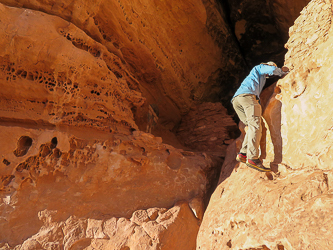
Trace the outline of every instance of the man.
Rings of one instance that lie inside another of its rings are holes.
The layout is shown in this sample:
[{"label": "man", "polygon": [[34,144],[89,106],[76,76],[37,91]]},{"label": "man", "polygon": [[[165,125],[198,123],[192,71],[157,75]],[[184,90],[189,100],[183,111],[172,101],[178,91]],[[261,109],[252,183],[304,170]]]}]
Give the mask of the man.
[{"label": "man", "polygon": [[243,163],[250,167],[262,172],[270,171],[270,168],[264,167],[259,158],[259,147],[262,129],[261,124],[261,118],[262,110],[259,101],[259,97],[268,77],[276,75],[281,77],[287,74],[290,70],[286,67],[278,68],[274,62],[270,62],[266,63],[263,63],[254,67],[238,89],[233,97],[232,102],[234,108],[239,118],[248,128],[240,151],[237,155],[236,160]]}]

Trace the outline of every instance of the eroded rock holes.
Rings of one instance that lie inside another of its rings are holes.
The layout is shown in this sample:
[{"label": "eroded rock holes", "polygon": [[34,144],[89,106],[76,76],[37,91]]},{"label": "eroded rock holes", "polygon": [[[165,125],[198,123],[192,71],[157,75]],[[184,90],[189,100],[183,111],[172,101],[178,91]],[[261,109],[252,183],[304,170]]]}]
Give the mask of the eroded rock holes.
[{"label": "eroded rock holes", "polygon": [[8,166],[9,164],[10,166],[10,163],[7,159],[3,159],[3,163]]},{"label": "eroded rock holes", "polygon": [[58,143],[57,137],[53,137],[51,140],[51,149],[56,148],[56,147]]},{"label": "eroded rock holes", "polygon": [[28,151],[32,145],[33,139],[28,136],[21,136],[19,140],[18,139],[17,147],[14,152],[14,154],[16,157],[20,157],[26,155]]}]

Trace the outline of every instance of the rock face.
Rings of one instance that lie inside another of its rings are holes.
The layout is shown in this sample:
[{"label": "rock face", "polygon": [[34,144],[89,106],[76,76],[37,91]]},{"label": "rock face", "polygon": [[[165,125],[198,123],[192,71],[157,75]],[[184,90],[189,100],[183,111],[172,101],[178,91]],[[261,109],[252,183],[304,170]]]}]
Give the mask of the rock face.
[{"label": "rock face", "polygon": [[57,126],[89,127],[104,131],[115,131],[126,134],[131,129],[138,129],[133,119],[132,109],[143,106],[144,99],[138,89],[137,81],[121,65],[121,60],[72,24],[58,17],[47,15],[43,13],[34,11],[7,7],[0,5],[1,17],[1,49],[0,53],[1,85],[1,106],[0,114],[2,122],[26,124],[38,124],[53,129]]},{"label": "rock face", "polygon": [[[266,127],[262,145],[262,157],[266,165],[270,163],[276,174],[267,176],[251,171],[242,165],[235,169],[234,158],[242,138],[232,141],[235,125],[221,104],[201,103],[220,101],[230,106],[230,98],[244,76],[245,62],[254,63],[279,52],[283,37],[276,40],[280,27],[286,27],[297,13],[298,3],[256,1],[230,1],[230,17],[225,7],[213,0],[167,1],[106,1],[0,0],[0,203],[0,249],[35,249],[147,249],[180,250],[229,248],[240,249],[325,249],[332,244],[330,239],[332,219],[330,214],[332,175],[330,167],[331,129],[330,98],[326,95],[331,88],[331,2],[313,0],[304,11],[291,30],[286,64],[293,70],[287,77],[266,91],[264,118]],[[204,212],[204,204],[216,172],[221,167],[215,164],[225,157],[219,186],[214,193],[202,223],[197,244],[195,240]],[[169,131],[176,129],[185,113],[178,135],[194,152],[176,148],[162,141],[177,142],[177,138]],[[215,133],[215,137],[199,131],[204,125]],[[215,161],[201,150],[218,156],[220,160]],[[257,20],[257,12],[262,13],[262,19]],[[285,5],[290,12],[281,13]],[[233,22],[235,27],[229,27],[229,21]]]},{"label": "rock face", "polygon": [[80,219],[74,216],[69,217],[66,221],[56,222],[57,211],[52,211],[46,210],[39,212],[38,217],[44,224],[41,230],[23,243],[19,249],[195,249],[195,238],[199,226],[196,219],[190,210],[188,204],[182,203],[170,209],[151,208],[147,210],[141,210],[135,211],[130,219],[113,217],[105,220],[91,219]]},{"label": "rock face", "polygon": [[[43,25],[44,29],[56,32],[53,37],[58,36],[57,44],[67,42],[67,46],[73,51],[83,54],[89,52],[95,60],[108,67],[110,74],[114,75],[120,80],[127,83],[131,89],[139,90],[147,100],[147,104],[154,104],[159,107],[160,123],[171,129],[180,119],[180,115],[186,113],[194,103],[211,98],[218,100],[222,89],[219,78],[223,75],[229,76],[222,79],[226,83],[224,88],[233,91],[232,86],[238,83],[240,77],[239,73],[244,70],[245,65],[234,40],[232,39],[228,26],[218,10],[215,1],[179,1],[171,4],[162,1],[148,3],[141,1],[134,2],[107,0],[96,2],[78,0],[70,2],[66,1],[42,0],[33,1],[25,0],[16,1],[12,0],[1,0],[2,4],[23,8],[18,10],[23,12],[22,18],[28,12],[38,16],[33,10],[37,10],[53,16],[43,14],[44,19],[48,19],[51,27]],[[18,25],[23,29],[32,21],[26,17],[25,25],[13,22],[13,26]],[[41,37],[39,41],[53,44],[51,40]],[[60,20],[61,26],[55,24],[50,19]],[[37,46],[36,56],[42,47]],[[64,47],[60,52],[69,52]],[[30,28],[30,32],[37,32],[34,28]],[[65,19],[54,18],[53,15]],[[54,47],[50,46],[49,51]]]},{"label": "rock face", "polygon": [[212,196],[201,225],[197,241],[197,249],[278,249],[331,249],[333,244],[331,239],[333,218],[330,211],[332,206],[332,188],[331,146],[330,133],[332,126],[330,96],[332,68],[331,64],[333,35],[331,27],[332,9],[331,1],[313,0],[306,6],[290,31],[290,38],[287,44],[288,52],[286,56],[286,65],[292,70],[286,77],[280,80],[263,94],[266,100],[264,113],[265,131],[261,145],[262,159],[265,165],[270,165],[274,172],[266,175],[248,168],[243,164],[238,165],[234,158],[240,147],[242,136],[228,147],[227,157],[222,168],[219,185]]},{"label": "rock face", "polygon": [[[1,1],[0,8],[0,146],[1,150],[0,181],[0,247],[6,249],[93,249],[141,249],[139,242],[151,249],[195,249],[195,239],[203,212],[203,203],[209,184],[209,177],[216,167],[207,154],[188,152],[162,143],[162,139],[144,132],[149,124],[148,117],[150,107],[155,107],[159,125],[169,129],[179,122],[181,114],[186,112],[192,104],[216,94],[210,92],[210,86],[216,85],[216,77],[224,71],[235,72],[242,68],[242,61],[232,40],[225,39],[225,45],[218,45],[213,35],[219,38],[220,31],[212,24],[207,28],[206,8],[214,13],[214,3],[200,1],[169,3],[165,2],[147,3],[143,2],[101,1],[97,4],[90,1]],[[221,58],[223,52],[225,61],[232,60],[233,64],[223,65]],[[224,23],[221,15],[217,20]]]},{"label": "rock face", "polygon": [[[309,170],[291,171],[287,169],[282,170],[283,165],[280,166],[280,174],[275,176],[273,180],[268,179],[265,174],[256,172],[242,164],[238,168],[234,161],[232,165],[224,165],[222,169],[229,169],[233,170],[232,174],[219,185],[212,196],[201,225],[197,241],[197,249],[269,249],[273,250],[288,249],[331,249],[333,243],[330,236],[332,232],[331,226],[333,219],[330,209],[332,205],[331,190],[332,172],[318,170],[309,172]],[[229,156],[234,159],[236,150]]]},{"label": "rock face", "polygon": [[286,46],[288,49],[286,56],[286,65],[292,69],[291,73],[278,84],[276,99],[282,103],[281,110],[281,121],[276,121],[272,120],[271,124],[276,128],[280,126],[280,130],[281,146],[283,162],[293,169],[299,169],[307,167],[329,170],[331,165],[331,142],[330,137],[332,125],[329,93],[331,88],[331,63],[330,65],[332,38],[331,28],[332,16],[332,5],[330,1],[311,1],[307,7],[303,9],[301,16],[295,21],[295,25],[290,30],[290,38]]},{"label": "rock face", "polygon": [[187,115],[182,118],[182,122],[177,132],[177,135],[180,141],[184,143],[184,145],[193,150],[198,151],[206,152],[216,156],[225,157],[226,149],[228,145],[232,143],[233,139],[237,137],[238,127],[232,118],[227,114],[227,110],[219,103],[205,103],[193,108]]},{"label": "rock face", "polygon": [[236,1],[230,0],[228,2],[230,10],[230,17],[231,21],[234,26],[235,34],[245,58],[250,68],[268,59],[280,64],[284,54],[283,47],[284,42],[278,34],[278,31],[275,26],[273,17],[270,11],[269,5],[266,0],[252,1]]},{"label": "rock face", "polygon": [[[205,155],[182,151],[162,143],[161,138],[156,138],[149,134],[136,131],[133,136],[122,137],[104,133],[97,134],[96,131],[72,132],[39,129],[1,126],[0,134],[3,160],[1,170],[1,209],[2,219],[0,224],[1,240],[12,246],[19,244],[39,231],[40,238],[43,224],[38,218],[38,214],[46,209],[53,212],[59,227],[71,216],[75,216],[79,221],[93,219],[102,221],[116,217],[130,218],[135,211],[143,208],[147,209],[156,207],[174,209],[174,220],[180,220],[177,227],[189,227],[183,237],[195,237],[198,227],[199,213],[203,214],[200,203],[205,194],[207,182],[205,174],[209,172],[212,162]],[[172,208],[177,201],[185,201],[184,205]],[[166,244],[167,235],[164,239],[156,238],[161,245]],[[90,134],[94,139],[86,138],[84,134]],[[18,157],[14,152],[22,152]],[[162,230],[175,227],[171,225]],[[178,210],[182,216],[178,219]],[[173,234],[166,232],[162,235]]]}]

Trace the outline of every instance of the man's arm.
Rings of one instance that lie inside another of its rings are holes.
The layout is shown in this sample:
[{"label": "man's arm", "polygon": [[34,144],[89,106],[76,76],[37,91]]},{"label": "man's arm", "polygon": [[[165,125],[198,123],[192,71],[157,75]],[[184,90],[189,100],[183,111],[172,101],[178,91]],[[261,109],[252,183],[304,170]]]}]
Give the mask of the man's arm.
[{"label": "man's arm", "polygon": [[262,74],[269,75],[267,76],[272,76],[274,75],[282,77],[283,76],[290,72],[289,71],[288,67],[284,66],[281,68],[280,68],[273,66],[265,65],[261,65],[260,72]]}]

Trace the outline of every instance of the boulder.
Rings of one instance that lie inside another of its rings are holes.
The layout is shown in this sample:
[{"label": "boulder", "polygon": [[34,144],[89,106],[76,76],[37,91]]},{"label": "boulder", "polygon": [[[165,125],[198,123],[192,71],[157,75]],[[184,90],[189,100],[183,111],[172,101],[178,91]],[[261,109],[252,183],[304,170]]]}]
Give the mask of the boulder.
[{"label": "boulder", "polygon": [[[113,217],[101,219],[84,219],[73,216],[64,221],[57,221],[57,214],[61,211],[51,210],[44,210],[39,213],[39,219],[43,221],[44,225],[39,232],[24,241],[22,245],[18,245],[15,249],[19,250],[34,249],[99,249],[112,249],[116,250],[133,249],[157,249],[167,250],[176,249],[195,249],[195,238],[199,227],[198,223],[187,203],[180,203],[169,209],[155,208],[150,208],[146,210],[139,210],[135,211],[130,219]],[[148,216],[151,212],[156,213],[155,217]]]}]

